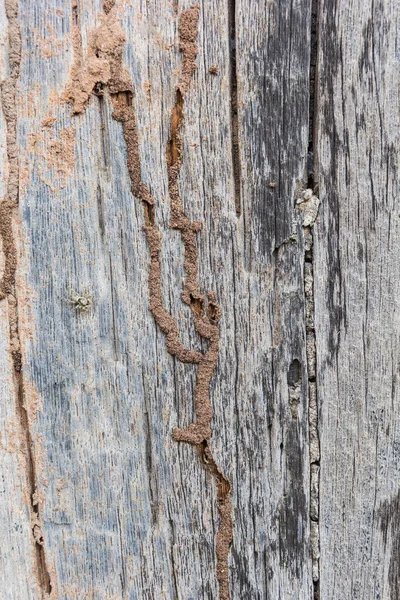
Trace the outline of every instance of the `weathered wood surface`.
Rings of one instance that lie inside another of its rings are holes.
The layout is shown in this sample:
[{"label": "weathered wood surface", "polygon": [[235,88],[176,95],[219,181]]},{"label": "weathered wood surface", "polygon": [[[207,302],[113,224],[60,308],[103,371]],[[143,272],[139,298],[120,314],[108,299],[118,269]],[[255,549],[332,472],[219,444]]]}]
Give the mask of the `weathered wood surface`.
[{"label": "weathered wood surface", "polygon": [[[369,12],[355,3],[334,7],[322,0],[316,25],[316,3],[202,0],[198,10],[191,2],[77,1],[39,5],[36,0],[0,1],[2,52],[1,180],[2,214],[13,218],[13,229],[2,226],[2,270],[6,272],[16,246],[18,269],[0,288],[1,509],[0,597],[7,599],[238,599],[398,598],[398,462],[397,449],[398,349],[399,224],[395,206],[399,123],[397,41],[398,16],[394,0],[371,5]],[[198,387],[197,372],[210,368],[202,357],[219,331],[218,361],[209,386]],[[310,55],[319,31],[317,102],[310,105]],[[194,424],[195,444],[172,439],[173,430]],[[89,311],[79,311],[68,301],[77,292],[94,298]],[[303,191],[314,184],[313,171],[319,178],[320,215],[314,227],[316,197]],[[12,148],[18,142],[18,199],[14,197]],[[16,91],[16,132],[5,94],[9,86]],[[180,342],[193,351],[183,362],[169,319],[177,324]],[[197,220],[202,226],[192,249],[190,227]],[[209,437],[206,404],[208,392],[213,413]],[[179,25],[189,14],[195,35]],[[162,233],[160,253],[154,244],[155,227]],[[197,293],[216,292],[210,306]],[[18,27],[22,38],[20,58],[15,40]],[[198,268],[188,277],[188,259]],[[318,558],[318,529],[321,533],[321,562]],[[313,143],[309,132],[318,116]],[[165,314],[156,301],[160,289]],[[318,410],[321,436],[321,460],[318,436]],[[14,245],[5,245],[11,231]]]},{"label": "weathered wood surface", "polygon": [[400,472],[399,437],[399,343],[400,227],[398,199],[400,108],[399,97],[399,6],[395,1],[341,3],[322,2],[320,24],[318,139],[319,186],[321,199],[320,220],[315,229],[315,306],[321,445],[320,520],[321,548],[321,599],[394,599],[400,596],[399,555],[399,494]]}]

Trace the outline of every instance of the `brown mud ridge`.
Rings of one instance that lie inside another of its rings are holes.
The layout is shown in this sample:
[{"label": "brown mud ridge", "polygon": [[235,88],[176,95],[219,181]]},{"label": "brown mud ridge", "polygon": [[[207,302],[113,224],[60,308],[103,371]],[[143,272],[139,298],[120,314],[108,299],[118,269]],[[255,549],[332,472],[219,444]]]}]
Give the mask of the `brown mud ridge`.
[{"label": "brown mud ridge", "polygon": [[141,163],[135,111],[133,105],[133,85],[122,62],[123,45],[125,38],[117,19],[113,0],[104,0],[100,26],[90,34],[87,57],[83,58],[82,46],[76,2],[72,2],[75,23],[73,27],[74,57],[70,85],[64,93],[63,99],[72,104],[74,115],[84,111],[92,94],[103,94],[106,89],[110,93],[113,106],[113,118],[121,123],[127,150],[127,165],[130,177],[132,194],[142,202],[144,208],[146,241],[150,252],[149,293],[150,310],[157,325],[165,336],[167,351],[181,362],[197,365],[197,377],[195,390],[195,422],[184,429],[176,428],[173,432],[173,438],[196,446],[204,466],[213,477],[216,484],[220,523],[216,537],[217,575],[220,600],[229,600],[229,578],[228,559],[232,535],[231,487],[213,459],[209,445],[213,413],[210,398],[210,382],[215,371],[219,350],[219,322],[221,311],[214,292],[209,291],[205,297],[201,294],[197,280],[198,258],[196,235],[201,230],[201,223],[191,221],[185,214],[179,191],[178,180],[183,159],[183,144],[180,131],[184,120],[184,103],[196,65],[195,61],[198,52],[197,41],[197,31],[200,8],[196,5],[182,12],[179,24],[179,40],[183,61],[170,123],[170,138],[167,145],[166,156],[168,171],[168,186],[171,205],[171,218],[170,227],[180,231],[184,249],[184,266],[185,276],[182,287],[182,301],[190,308],[193,315],[195,330],[200,337],[208,342],[208,350],[204,353],[190,349],[180,342],[177,322],[164,308],[162,300],[160,254],[162,240],[160,231],[155,221],[155,201],[141,177]]}]

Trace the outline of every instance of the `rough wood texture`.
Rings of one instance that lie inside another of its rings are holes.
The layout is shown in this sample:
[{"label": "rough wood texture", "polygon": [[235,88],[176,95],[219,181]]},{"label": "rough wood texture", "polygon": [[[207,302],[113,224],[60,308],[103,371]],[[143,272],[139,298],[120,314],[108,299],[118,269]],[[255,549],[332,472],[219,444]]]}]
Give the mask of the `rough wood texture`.
[{"label": "rough wood texture", "polygon": [[[399,225],[394,209],[398,140],[398,74],[394,60],[398,19],[393,0],[371,5],[370,13],[353,3],[341,8],[322,3],[301,0],[297,3],[233,0],[173,1],[49,0],[40,9],[37,0],[1,1],[2,81],[0,214],[1,259],[0,304],[0,459],[2,479],[0,581],[6,600],[43,599],[311,600],[345,598],[397,598],[399,478],[395,420],[398,377],[395,313],[398,301]],[[313,90],[316,39],[321,37],[316,97]]]},{"label": "rough wood texture", "polygon": [[321,420],[320,532],[321,536],[321,599],[396,599],[400,593],[399,562],[399,493],[400,471],[399,438],[399,345],[400,225],[398,205],[399,142],[400,118],[398,57],[400,16],[398,4],[392,1],[360,2],[322,2],[320,10],[319,101],[318,156],[321,205],[320,222],[316,227],[315,260],[315,305],[318,377],[317,381]]}]

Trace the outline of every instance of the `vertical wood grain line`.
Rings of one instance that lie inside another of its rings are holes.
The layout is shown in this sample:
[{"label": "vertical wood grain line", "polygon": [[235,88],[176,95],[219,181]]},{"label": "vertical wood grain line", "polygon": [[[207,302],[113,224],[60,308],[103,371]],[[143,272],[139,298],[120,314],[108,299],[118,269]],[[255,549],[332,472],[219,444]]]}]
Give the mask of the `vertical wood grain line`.
[{"label": "vertical wood grain line", "polygon": [[7,299],[10,337],[10,353],[12,357],[16,410],[19,420],[21,450],[25,457],[25,467],[28,490],[31,528],[35,557],[35,574],[43,596],[51,594],[52,586],[44,548],[44,539],[41,527],[41,519],[34,450],[25,391],[22,363],[20,332],[18,317],[18,303],[15,279],[17,267],[17,253],[13,227],[19,204],[19,162],[17,140],[17,124],[16,91],[20,73],[21,53],[21,36],[18,19],[18,0],[5,0],[5,7],[8,24],[8,46],[9,74],[1,84],[1,108],[3,112],[7,129],[6,146],[8,165],[8,175],[5,195],[0,204],[0,233],[4,258],[4,269],[0,284],[0,300]]}]

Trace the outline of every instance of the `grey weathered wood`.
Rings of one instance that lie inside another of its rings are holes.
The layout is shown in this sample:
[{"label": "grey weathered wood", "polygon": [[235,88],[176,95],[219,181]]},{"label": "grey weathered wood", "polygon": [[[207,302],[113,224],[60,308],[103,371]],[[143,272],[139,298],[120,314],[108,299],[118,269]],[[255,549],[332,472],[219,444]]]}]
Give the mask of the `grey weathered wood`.
[{"label": "grey weathered wood", "polygon": [[[172,229],[167,148],[183,60],[178,22],[192,1],[119,1],[47,2],[43,9],[36,0],[0,1],[2,83],[14,64],[17,130],[13,128],[4,92],[0,119],[1,217],[8,206],[18,260],[17,276],[6,286],[0,281],[0,429],[1,433],[0,582],[4,599],[225,599],[217,550],[221,516],[219,484],[230,485],[233,527],[228,576],[231,599],[331,600],[338,598],[398,598],[399,465],[397,456],[399,229],[396,208],[399,116],[397,46],[398,11],[393,0],[363,8],[361,1],[334,6],[323,0],[320,7],[317,98],[310,104],[310,72],[313,79],[312,1],[294,3],[234,0],[201,0],[198,26],[196,68],[184,97],[183,148],[178,188],[187,218],[203,223],[197,236],[199,289],[204,293],[212,289],[222,310],[218,362],[211,382],[212,436],[197,447],[172,439],[172,430],[196,422],[194,398],[198,365],[184,364],[168,352],[165,336],[152,317],[148,277],[151,264],[144,225],[150,221],[142,185],[155,205],[155,223],[162,233],[160,260],[163,306],[178,323],[181,343],[204,353],[208,343],[196,333],[195,309],[181,300],[185,253],[180,230]],[[102,23],[108,23],[110,48],[99,55],[109,62],[119,46],[126,71],[117,85],[101,71],[78,110],[65,100],[77,98],[76,62],[79,51],[88,69],[94,34]],[[117,117],[116,102],[128,101],[131,86],[140,161],[132,177],[133,142]],[[19,205],[7,205],[15,142],[19,152]],[[93,302],[88,312],[79,312],[69,301],[75,293],[91,295]],[[1,277],[10,251],[1,222]],[[320,214],[314,226],[317,198],[304,190],[315,185],[313,168],[319,184]],[[19,26],[22,43],[20,66],[14,41]],[[313,142],[309,130],[318,118]]]},{"label": "grey weathered wood", "polygon": [[400,241],[398,199],[399,145],[399,7],[395,1],[380,2],[321,3],[318,100],[318,157],[321,206],[316,232],[314,280],[318,375],[317,380],[321,422],[320,532],[321,536],[321,596],[324,600],[360,598],[394,600],[400,593],[399,564],[399,511],[398,496],[400,480],[399,435],[399,324]]},{"label": "grey weathered wood", "polygon": [[9,339],[7,305],[2,301],[0,311],[0,470],[1,474],[0,485],[0,531],[2,542],[0,549],[0,586],[3,591],[3,597],[12,600],[32,600],[39,597],[39,591],[34,578],[35,566],[32,544],[29,511],[29,499],[26,492],[25,464],[21,439],[20,423],[16,414],[14,398],[12,361],[8,351]]},{"label": "grey weathered wood", "polygon": [[[294,201],[296,183],[307,180],[309,61],[311,3],[273,3],[236,1],[236,49],[241,180],[241,215],[238,220],[233,277],[237,362],[235,395],[234,428],[226,427],[236,448],[236,468],[234,474],[235,519],[232,582],[235,598],[268,598],[303,599],[312,597],[309,501],[307,366],[305,347],[304,252],[303,232]],[[299,364],[298,383],[298,416],[293,419],[290,404],[289,370],[296,360]]]},{"label": "grey weathered wood", "polygon": [[[12,600],[32,600],[40,597],[40,590],[36,580],[36,565],[31,526],[29,488],[26,470],[26,438],[21,423],[15,373],[13,366],[12,350],[16,350],[15,335],[15,294],[10,295],[9,299],[4,298],[1,289],[0,314],[0,539],[0,588],[2,597]],[[7,198],[10,167],[8,156],[7,122],[2,97],[0,116],[0,197],[2,202]],[[7,82],[13,69],[9,57],[7,21],[4,3],[0,3],[0,83]],[[0,241],[0,276],[1,280],[6,269],[5,242],[2,235]],[[15,223],[16,230],[20,224],[18,219]]]}]

